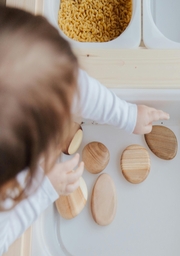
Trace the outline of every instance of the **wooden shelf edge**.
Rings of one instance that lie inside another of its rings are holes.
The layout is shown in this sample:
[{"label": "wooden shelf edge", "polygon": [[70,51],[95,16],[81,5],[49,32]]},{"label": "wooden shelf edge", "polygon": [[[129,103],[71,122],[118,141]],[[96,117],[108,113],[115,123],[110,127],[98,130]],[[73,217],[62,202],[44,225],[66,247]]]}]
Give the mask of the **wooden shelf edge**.
[{"label": "wooden shelf edge", "polygon": [[30,227],[26,232],[11,245],[8,250],[3,256],[31,256],[31,246],[32,232],[32,228]]}]

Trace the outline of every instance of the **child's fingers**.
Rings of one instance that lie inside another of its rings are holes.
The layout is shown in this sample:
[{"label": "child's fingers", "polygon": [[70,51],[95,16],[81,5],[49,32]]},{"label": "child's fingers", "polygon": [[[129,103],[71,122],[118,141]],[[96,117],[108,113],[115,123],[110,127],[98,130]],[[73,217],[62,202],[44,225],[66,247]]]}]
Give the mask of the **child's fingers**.
[{"label": "child's fingers", "polygon": [[84,170],[84,164],[85,163],[81,162],[77,169],[74,171],[67,174],[67,181],[68,185],[69,183],[73,183],[77,181],[82,175]]},{"label": "child's fingers", "polygon": [[66,191],[64,191],[68,194],[71,193],[77,189],[80,185],[80,179],[77,180],[77,181],[71,184],[68,184],[66,187]]},{"label": "child's fingers", "polygon": [[150,125],[145,126],[143,130],[143,134],[147,134],[151,132],[152,130],[152,124],[148,124]]},{"label": "child's fingers", "polygon": [[150,123],[154,121],[157,121],[162,119],[163,120],[168,120],[169,118],[169,114],[161,110],[152,109],[151,113],[150,114]]},{"label": "child's fingers", "polygon": [[68,172],[72,170],[78,165],[79,159],[79,154],[77,153],[72,159],[66,162],[66,171]]}]

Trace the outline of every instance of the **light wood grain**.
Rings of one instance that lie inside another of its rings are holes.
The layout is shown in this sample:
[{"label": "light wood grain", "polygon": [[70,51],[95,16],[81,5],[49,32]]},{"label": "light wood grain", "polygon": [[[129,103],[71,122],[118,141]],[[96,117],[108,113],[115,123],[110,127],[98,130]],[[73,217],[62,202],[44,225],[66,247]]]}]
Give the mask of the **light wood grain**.
[{"label": "light wood grain", "polygon": [[88,143],[84,148],[82,152],[82,159],[84,162],[85,169],[91,173],[95,174],[99,173],[105,169],[108,163],[110,158],[110,154],[109,151],[105,145],[99,142],[90,142],[92,143]]},{"label": "light wood grain", "polygon": [[99,176],[95,184],[92,192],[91,203],[91,207],[92,215],[96,223],[103,226],[108,225],[113,221],[116,213],[117,204],[117,200],[115,186],[113,181],[109,175],[104,173]]},{"label": "light wood grain", "polygon": [[32,228],[30,227],[26,232],[10,246],[7,253],[3,254],[3,256],[31,256],[31,242]]},{"label": "light wood grain", "polygon": [[32,232],[32,228],[30,227],[24,234],[22,237],[22,240],[21,253],[22,256],[30,256],[31,254],[31,246]]},{"label": "light wood grain", "polygon": [[57,199],[55,203],[58,211],[61,216],[66,219],[71,219],[75,217],[82,211],[86,204],[87,200],[87,187],[85,182],[83,178],[81,176],[80,181],[80,187],[77,189],[72,193],[66,196],[60,196],[59,199]]},{"label": "light wood grain", "polygon": [[35,14],[38,15],[43,15],[44,11],[44,1],[42,0],[36,0],[35,7]]},{"label": "light wood grain", "polygon": [[122,172],[127,181],[132,182],[130,183],[136,184],[140,183],[146,179],[149,173],[150,169],[150,160],[148,151],[143,147],[135,144],[136,145],[131,145],[129,146],[123,151],[120,162]]},{"label": "light wood grain", "polygon": [[31,12],[33,14],[39,15],[37,14],[43,15],[44,3],[44,1],[42,0],[6,0],[6,5],[10,7],[14,7],[18,8]]},{"label": "light wood grain", "polygon": [[35,12],[35,10],[36,0],[27,0],[29,1],[25,0],[6,0],[6,5],[9,6],[10,6],[22,9],[30,12],[34,14]]},{"label": "light wood grain", "polygon": [[79,58],[80,63],[81,67],[87,71],[90,75],[97,79],[103,84],[107,87],[122,88],[180,88],[180,50],[150,50],[146,49],[136,50],[129,50],[107,49],[76,49],[75,51]]},{"label": "light wood grain", "polygon": [[14,256],[21,255],[21,249],[23,241],[23,240],[24,239],[20,238],[18,239],[14,242],[12,246],[10,246],[7,252],[8,253],[3,254],[3,256]]},{"label": "light wood grain", "polygon": [[147,144],[153,153],[160,158],[165,160],[169,160],[174,158],[176,156],[177,152],[178,144],[176,136],[173,131],[166,127],[157,125],[154,125],[151,132],[150,133],[145,135],[145,139]]}]

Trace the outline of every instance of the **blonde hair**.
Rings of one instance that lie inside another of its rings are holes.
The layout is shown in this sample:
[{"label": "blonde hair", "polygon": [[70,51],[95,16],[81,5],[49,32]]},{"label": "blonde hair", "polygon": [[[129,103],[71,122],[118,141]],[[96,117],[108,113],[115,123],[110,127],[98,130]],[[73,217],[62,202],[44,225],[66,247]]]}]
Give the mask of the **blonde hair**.
[{"label": "blonde hair", "polygon": [[[40,16],[34,16],[24,11],[16,9],[0,7],[0,178],[0,203],[10,196],[6,195],[4,188],[10,183],[12,188],[16,187],[20,190],[17,182],[10,182],[15,179],[16,175],[26,168],[30,168],[26,186],[30,186],[32,178],[35,175],[39,159],[42,154],[48,152],[48,148],[52,143],[56,144],[63,144],[71,122],[71,104],[74,93],[77,91],[77,81],[78,63],[68,43],[61,37],[56,29],[48,23],[46,19]],[[24,191],[21,191],[18,196],[12,198],[16,203],[24,197]]]}]

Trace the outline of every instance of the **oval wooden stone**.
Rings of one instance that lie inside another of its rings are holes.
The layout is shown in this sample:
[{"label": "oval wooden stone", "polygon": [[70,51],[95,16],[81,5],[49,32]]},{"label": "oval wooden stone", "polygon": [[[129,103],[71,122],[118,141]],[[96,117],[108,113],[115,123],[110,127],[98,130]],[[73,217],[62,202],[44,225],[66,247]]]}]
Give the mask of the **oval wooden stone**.
[{"label": "oval wooden stone", "polygon": [[110,224],[113,220],[116,214],[117,202],[115,186],[113,181],[109,175],[104,173],[99,176],[94,186],[91,199],[91,207],[92,215],[96,223],[103,226]]},{"label": "oval wooden stone", "polygon": [[84,147],[82,154],[82,159],[84,163],[85,167],[85,169],[89,171],[91,173],[95,174],[99,173],[104,170],[108,163],[110,158],[110,154],[109,151],[105,145],[99,142],[91,142]]},{"label": "oval wooden stone", "polygon": [[176,156],[177,152],[178,144],[177,139],[173,131],[166,127],[157,125],[155,125],[152,127],[152,131],[148,134],[144,135],[146,142],[149,147],[154,154],[158,157],[165,160],[169,160],[174,158]]},{"label": "oval wooden stone", "polygon": [[85,182],[83,178],[81,176],[80,179],[80,186],[72,193],[66,196],[62,195],[56,200],[55,204],[58,211],[61,216],[66,219],[71,219],[78,215],[83,209],[86,204],[88,195],[87,187]]},{"label": "oval wooden stone", "polygon": [[139,145],[134,144],[129,146],[123,151],[120,162],[122,172],[125,178],[130,182],[134,184],[136,184],[140,183],[146,179],[149,173],[150,169],[150,159],[148,151],[143,147]]},{"label": "oval wooden stone", "polygon": [[72,125],[69,136],[68,137],[65,144],[66,144],[63,149],[62,151],[64,154],[71,155],[73,154],[77,151],[81,144],[83,137],[83,131],[81,126],[80,125],[80,124],[74,122]]}]

